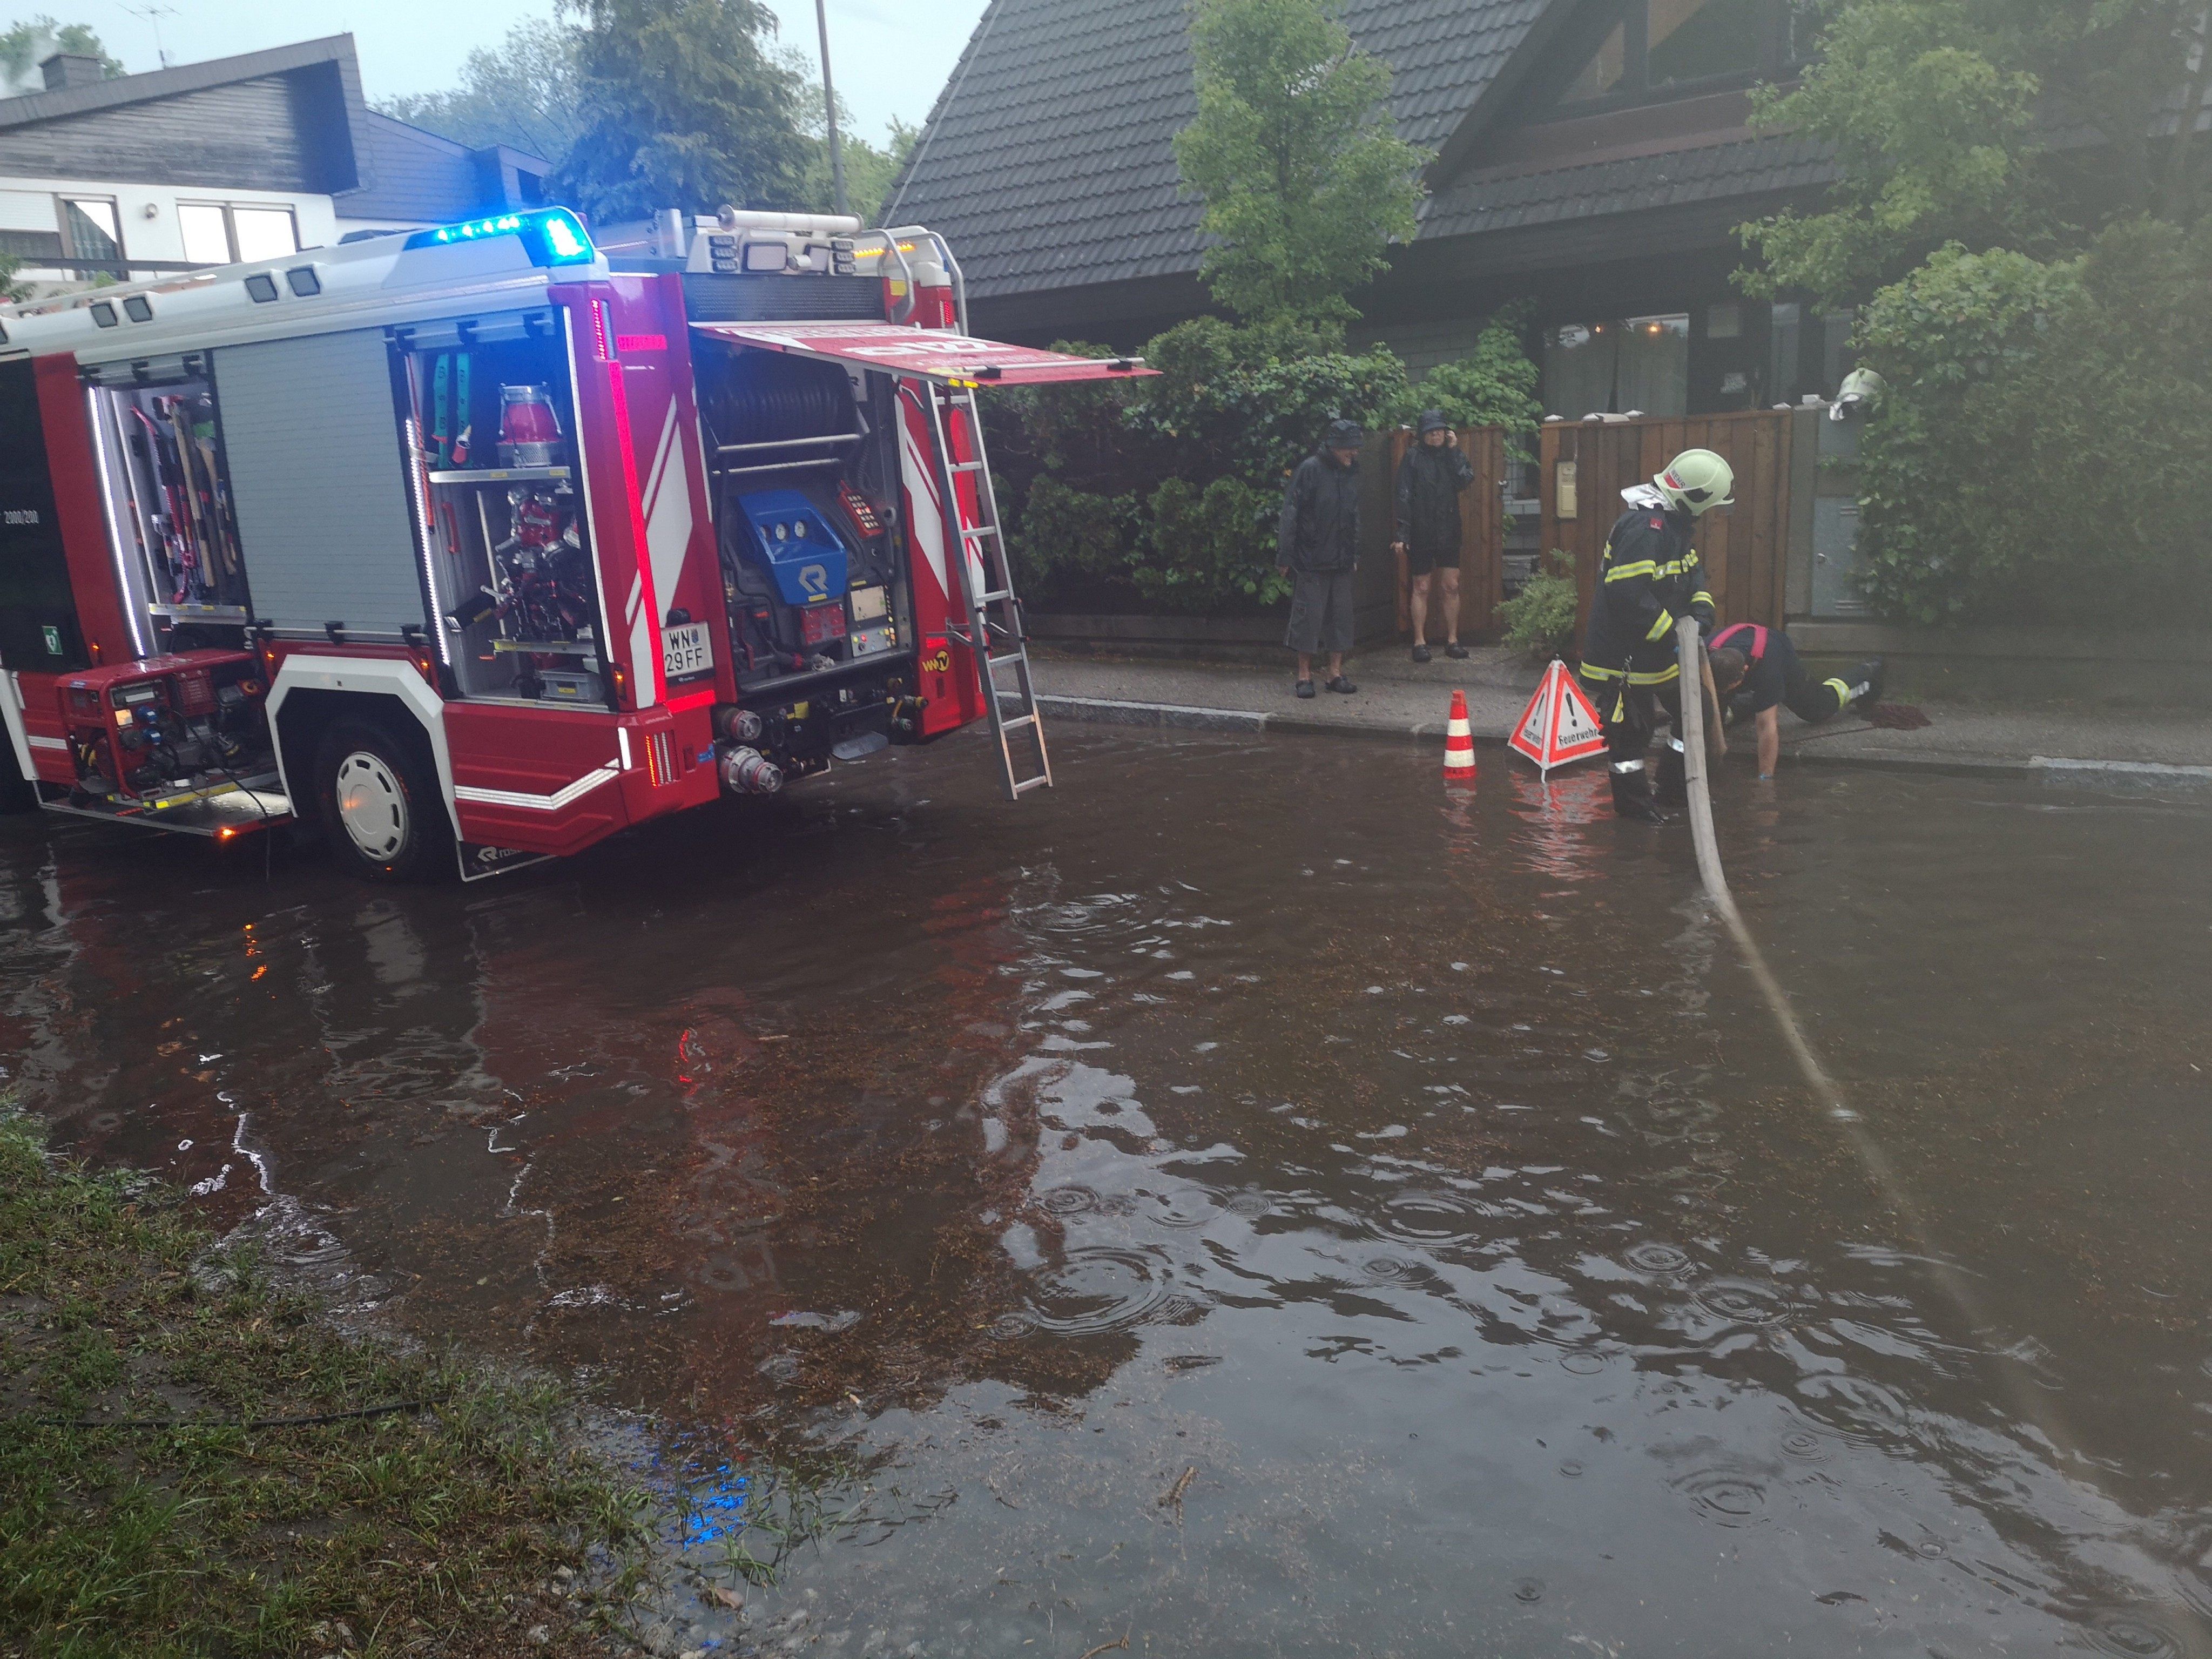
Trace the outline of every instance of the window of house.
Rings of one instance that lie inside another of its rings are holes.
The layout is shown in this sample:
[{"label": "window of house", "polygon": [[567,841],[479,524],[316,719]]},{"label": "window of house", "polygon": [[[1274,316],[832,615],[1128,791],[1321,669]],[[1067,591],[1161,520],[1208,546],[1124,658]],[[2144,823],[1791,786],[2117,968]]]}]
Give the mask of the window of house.
[{"label": "window of house", "polygon": [[216,264],[253,262],[285,257],[300,250],[295,220],[289,208],[189,203],[179,204],[178,214],[186,260],[198,264]]},{"label": "window of house", "polygon": [[1626,70],[1626,25],[1617,24],[1596,52],[1569,86],[1562,100],[1568,103],[1587,102],[1608,96],[1620,86]]},{"label": "window of house", "polygon": [[119,217],[114,199],[96,198],[64,198],[59,199],[60,218],[65,253],[75,260],[114,263],[123,258]]},{"label": "window of house", "polygon": [[1717,76],[1752,75],[1762,67],[1762,13],[1768,9],[1762,0],[1648,0],[1646,40],[1646,83],[1653,90]]},{"label": "window of house", "polygon": [[1779,76],[1810,57],[1820,20],[1809,0],[1628,0],[1615,26],[1568,83],[1559,100],[1566,106],[1626,101],[1709,82],[1742,82],[1761,75]]},{"label": "window of house", "polygon": [[183,204],[177,208],[185,259],[194,264],[221,264],[232,263],[226,210],[220,205]]},{"label": "window of house", "polygon": [[1547,329],[1544,335],[1543,398],[1546,413],[1576,420],[1588,414],[1640,412],[1646,415],[1675,416],[1686,413],[1689,391],[1690,319],[1685,313],[1564,325]]}]

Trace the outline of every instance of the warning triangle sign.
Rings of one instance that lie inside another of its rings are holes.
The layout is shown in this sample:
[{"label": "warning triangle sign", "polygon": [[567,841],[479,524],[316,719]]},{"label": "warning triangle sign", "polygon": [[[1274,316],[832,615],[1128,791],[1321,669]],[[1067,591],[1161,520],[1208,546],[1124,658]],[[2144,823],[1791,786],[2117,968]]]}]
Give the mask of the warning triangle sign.
[{"label": "warning triangle sign", "polygon": [[1537,764],[1543,774],[1556,767],[1602,752],[1604,743],[1600,719],[1583,690],[1559,659],[1553,660],[1509,741],[1509,745]]}]

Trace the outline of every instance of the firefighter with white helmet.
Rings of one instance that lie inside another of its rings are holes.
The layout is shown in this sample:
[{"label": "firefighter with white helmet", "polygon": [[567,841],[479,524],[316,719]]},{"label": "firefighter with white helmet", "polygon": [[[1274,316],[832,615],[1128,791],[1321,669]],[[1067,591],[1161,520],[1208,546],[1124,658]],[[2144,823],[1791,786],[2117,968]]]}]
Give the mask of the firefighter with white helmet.
[{"label": "firefighter with white helmet", "polygon": [[[1693,538],[1697,522],[1707,511],[1732,505],[1733,471],[1727,459],[1707,449],[1683,452],[1650,483],[1622,491],[1627,507],[1608,535],[1588,625],[1581,676],[1603,723],[1615,808],[1620,816],[1662,822],[1661,806],[1686,804],[1685,763],[1681,738],[1680,669],[1674,634],[1680,616],[1694,616],[1704,633],[1711,634],[1715,613]],[[1662,706],[1671,724],[1656,793],[1644,762]]]}]

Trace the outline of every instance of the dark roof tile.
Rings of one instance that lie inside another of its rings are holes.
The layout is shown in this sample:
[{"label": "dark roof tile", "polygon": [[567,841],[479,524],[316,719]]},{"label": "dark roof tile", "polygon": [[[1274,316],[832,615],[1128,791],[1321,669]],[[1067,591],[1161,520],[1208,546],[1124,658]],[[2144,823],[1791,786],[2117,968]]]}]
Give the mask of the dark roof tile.
[{"label": "dark roof tile", "polygon": [[[933,114],[908,175],[892,198],[897,221],[931,224],[958,248],[972,292],[980,297],[1191,272],[1200,262],[1201,204],[1182,192],[1171,139],[1195,114],[1185,0],[991,0]],[[1803,188],[1833,176],[1820,147],[1800,137],[1764,137],[1646,157],[1577,164],[1550,171],[1468,179],[1438,191],[1424,204],[1420,236],[1425,240],[1656,206]],[[1344,16],[1357,41],[1393,65],[1393,109],[1403,137],[1427,149],[1439,148],[1475,106],[1551,0],[1347,0]]]}]

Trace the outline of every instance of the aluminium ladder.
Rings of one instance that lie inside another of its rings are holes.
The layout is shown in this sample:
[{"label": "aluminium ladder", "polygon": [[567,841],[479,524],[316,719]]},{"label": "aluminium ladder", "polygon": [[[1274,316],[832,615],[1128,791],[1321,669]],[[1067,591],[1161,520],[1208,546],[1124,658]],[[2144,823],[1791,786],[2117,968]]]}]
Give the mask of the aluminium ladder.
[{"label": "aluminium ladder", "polygon": [[[947,526],[957,526],[957,546],[947,546],[947,562],[956,566],[967,624],[947,628],[951,637],[971,650],[979,674],[981,691],[1000,751],[1007,799],[1017,801],[1031,789],[1052,787],[1052,776],[1019,604],[1014,593],[1009,556],[985,449],[980,411],[972,387],[943,385],[933,380],[922,382],[931,422],[939,487]],[[963,416],[970,460],[955,459],[951,443],[955,412]],[[973,478],[977,523],[969,524],[957,485],[963,476]],[[1034,744],[1034,770],[1018,737],[1025,733]],[[998,675],[1012,669],[1015,684],[1002,686]]]}]

